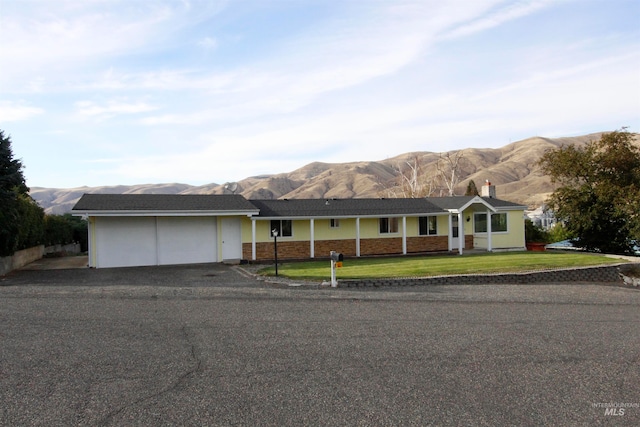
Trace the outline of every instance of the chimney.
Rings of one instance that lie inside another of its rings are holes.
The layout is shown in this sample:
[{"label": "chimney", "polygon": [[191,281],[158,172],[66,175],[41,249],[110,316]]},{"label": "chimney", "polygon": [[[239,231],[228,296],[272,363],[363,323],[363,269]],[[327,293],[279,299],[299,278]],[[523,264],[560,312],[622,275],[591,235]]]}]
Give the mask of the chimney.
[{"label": "chimney", "polygon": [[486,180],[484,185],[481,188],[481,196],[483,197],[496,198],[496,190],[495,185],[492,185],[490,181]]}]

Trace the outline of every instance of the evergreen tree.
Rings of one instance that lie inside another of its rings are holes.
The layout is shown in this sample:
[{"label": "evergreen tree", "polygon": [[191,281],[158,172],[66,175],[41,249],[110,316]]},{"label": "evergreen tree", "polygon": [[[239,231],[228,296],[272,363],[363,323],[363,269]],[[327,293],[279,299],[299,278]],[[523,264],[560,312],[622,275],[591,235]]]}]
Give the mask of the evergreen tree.
[{"label": "evergreen tree", "polygon": [[11,138],[0,129],[0,256],[12,255],[16,250],[39,244],[42,240],[44,230],[43,223],[44,212],[29,195],[29,189],[26,185],[26,181],[22,171],[23,167],[21,160],[14,159],[11,144]]},{"label": "evergreen tree", "polygon": [[476,185],[474,181],[472,180],[469,181],[465,194],[465,196],[475,196],[479,195],[479,193]]}]

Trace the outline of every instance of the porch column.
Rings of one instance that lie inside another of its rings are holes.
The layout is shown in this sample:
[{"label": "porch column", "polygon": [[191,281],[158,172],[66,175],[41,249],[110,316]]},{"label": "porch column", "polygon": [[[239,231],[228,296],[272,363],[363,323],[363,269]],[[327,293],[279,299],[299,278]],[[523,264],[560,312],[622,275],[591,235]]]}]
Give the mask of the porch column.
[{"label": "porch column", "polygon": [[251,221],[252,227],[252,260],[256,261],[256,221],[253,217]]},{"label": "porch column", "polygon": [[404,215],[402,218],[402,251],[403,255],[407,255],[407,242],[406,223],[406,218]]},{"label": "porch column", "polygon": [[89,266],[95,268],[97,267],[96,262],[96,254],[94,245],[96,244],[95,237],[95,217],[88,217],[88,254]]},{"label": "porch column", "polygon": [[450,213],[448,216],[448,234],[447,232],[448,238],[448,251],[451,252],[453,248],[452,226],[452,216]]},{"label": "porch column", "polygon": [[464,227],[463,212],[459,212],[458,215],[458,226],[459,232],[458,230],[459,237],[458,235],[459,243],[459,254],[461,255],[463,254],[463,250],[465,238],[464,231]]},{"label": "porch column", "polygon": [[487,213],[487,251],[492,251],[492,235],[491,216],[491,212],[488,208]]},{"label": "porch column", "polygon": [[360,219],[358,216],[356,219],[356,256],[359,257],[360,257]]},{"label": "porch column", "polygon": [[314,231],[315,227],[314,226],[314,218],[310,219],[310,257],[313,258],[315,257],[315,253],[314,248],[315,244]]}]

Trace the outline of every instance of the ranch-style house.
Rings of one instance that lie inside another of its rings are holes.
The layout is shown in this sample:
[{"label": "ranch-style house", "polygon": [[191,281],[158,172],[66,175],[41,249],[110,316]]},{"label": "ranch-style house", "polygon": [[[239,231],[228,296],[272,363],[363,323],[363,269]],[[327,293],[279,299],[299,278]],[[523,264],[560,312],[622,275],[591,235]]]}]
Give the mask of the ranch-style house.
[{"label": "ranch-style house", "polygon": [[328,258],[330,251],[340,252],[346,257],[355,257],[446,252],[462,253],[467,249],[491,250],[525,250],[524,219],[525,206],[495,198],[495,187],[487,183],[482,189],[482,196],[461,196],[425,198],[248,200],[239,195],[84,194],[73,208],[74,214],[85,216],[89,223],[89,266],[97,268],[218,262],[265,261],[274,259],[274,229],[277,235],[278,259],[301,259]]}]

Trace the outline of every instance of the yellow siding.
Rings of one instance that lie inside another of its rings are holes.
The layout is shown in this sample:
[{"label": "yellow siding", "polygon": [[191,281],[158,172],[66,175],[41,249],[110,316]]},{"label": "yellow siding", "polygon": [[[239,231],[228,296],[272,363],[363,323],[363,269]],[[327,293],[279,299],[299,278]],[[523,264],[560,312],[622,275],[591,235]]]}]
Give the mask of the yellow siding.
[{"label": "yellow siding", "polygon": [[252,224],[251,226],[252,220],[248,217],[242,217],[241,220],[241,238],[243,243],[251,243],[252,239]]},{"label": "yellow siding", "polygon": [[[356,239],[356,218],[339,218],[340,224],[337,228],[330,228],[330,219],[314,219],[314,240]],[[402,236],[402,218],[398,218],[398,233],[379,234],[379,218],[360,218],[360,235],[361,239],[372,238],[394,238]],[[278,239],[294,241],[310,241],[310,220],[293,220],[293,237],[280,237]],[[270,220],[257,220],[256,225],[256,242],[270,242]],[[242,218],[242,243],[250,243],[252,239],[251,218]],[[407,217],[407,237],[419,236],[419,217]],[[437,236],[448,235],[448,215],[439,215],[437,221]]]},{"label": "yellow siding", "polygon": [[[520,210],[521,211],[507,211],[507,232],[492,233],[492,249],[525,248],[524,221],[524,211]],[[487,233],[478,233],[474,235],[474,246],[480,248],[487,248]]]},{"label": "yellow siding", "polygon": [[383,238],[388,237],[392,238],[401,236],[401,219],[399,219],[398,229],[398,233],[391,233],[379,234],[379,222],[378,218],[364,218],[360,220],[360,236],[362,239],[373,238]]},{"label": "yellow siding", "polygon": [[[519,248],[525,246],[523,211],[507,211],[508,233],[492,233],[492,249],[511,248]],[[330,228],[330,219],[315,219],[314,224],[314,238],[317,241],[325,240],[356,239],[356,218],[340,218],[340,226],[336,228]],[[402,236],[402,218],[398,218],[398,233],[380,234],[378,218],[361,218],[360,223],[360,239],[385,238],[397,238]],[[311,240],[310,225],[310,220],[293,220],[293,237],[278,237],[283,241],[307,241]],[[256,242],[269,242],[273,240],[270,236],[270,220],[257,220],[256,225]],[[437,215],[437,236],[445,236],[449,234],[449,220],[448,215]],[[471,208],[463,213],[464,235],[473,235],[473,216],[474,212]],[[248,243],[252,241],[251,218],[242,218],[242,243]],[[407,237],[414,237],[419,235],[419,219],[415,217],[407,217]],[[486,233],[479,233],[474,235],[474,246],[480,248],[486,248],[487,244]],[[471,220],[467,221],[468,216]]]},{"label": "yellow siding", "polygon": [[316,240],[325,240],[348,239],[355,239],[356,235],[356,220],[349,218],[350,219],[340,218],[339,221],[339,227],[335,228],[330,228],[330,219],[315,219],[315,234],[314,236]]},{"label": "yellow siding", "polygon": [[438,216],[437,225],[437,235],[441,236],[444,235],[448,235],[449,233],[449,215],[440,215],[442,216]]}]

